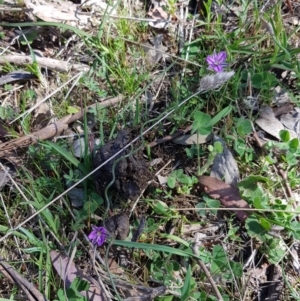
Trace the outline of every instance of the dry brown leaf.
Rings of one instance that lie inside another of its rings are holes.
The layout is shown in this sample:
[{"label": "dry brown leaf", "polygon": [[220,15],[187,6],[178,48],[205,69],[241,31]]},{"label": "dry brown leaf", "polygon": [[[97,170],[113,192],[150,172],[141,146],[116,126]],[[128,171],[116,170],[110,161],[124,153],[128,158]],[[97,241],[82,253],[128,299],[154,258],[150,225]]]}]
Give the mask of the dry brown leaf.
[{"label": "dry brown leaf", "polygon": [[116,275],[123,275],[124,273],[124,269],[122,269],[114,259],[110,258],[108,258],[107,263],[107,264],[109,268],[110,272]]},{"label": "dry brown leaf", "polygon": [[[238,189],[224,182],[212,177],[206,176],[201,176],[198,178],[199,182],[200,189],[205,192],[211,197],[215,199],[220,200],[221,204],[226,208],[250,208],[246,201],[241,198]],[[247,212],[243,211],[237,211],[233,210],[238,218],[243,221],[248,217]]]},{"label": "dry brown leaf", "polygon": [[[273,112],[271,108],[269,106],[265,106],[260,112],[259,117],[256,121],[256,124],[266,132],[279,140],[281,140],[280,135],[279,136],[280,131],[285,129],[284,125],[275,117]],[[290,133],[291,138],[297,138],[297,136],[294,131],[289,131]]]},{"label": "dry brown leaf", "polygon": [[70,258],[62,255],[54,250],[51,250],[50,253],[51,260],[54,267],[60,277],[65,283],[66,287],[68,288],[76,277],[78,277],[86,281],[90,284],[90,289],[86,292],[80,293],[84,296],[88,295],[88,300],[97,301],[102,301],[106,300],[105,295],[101,291],[99,287],[94,284],[94,279],[86,275],[72,262],[70,262]]},{"label": "dry brown leaf", "polygon": [[207,135],[201,135],[194,134],[190,135],[183,135],[176,138],[172,140],[173,143],[183,145],[193,145],[202,144],[206,143],[211,140],[212,136],[211,134]]}]

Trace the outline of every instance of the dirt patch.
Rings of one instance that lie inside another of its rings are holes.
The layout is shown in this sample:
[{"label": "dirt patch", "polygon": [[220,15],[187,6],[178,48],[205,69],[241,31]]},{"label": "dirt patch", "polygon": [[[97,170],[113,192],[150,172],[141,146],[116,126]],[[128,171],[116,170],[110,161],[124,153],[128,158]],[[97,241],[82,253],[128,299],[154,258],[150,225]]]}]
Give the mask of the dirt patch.
[{"label": "dirt patch", "polygon": [[[123,198],[127,199],[136,200],[143,190],[147,187],[148,183],[152,176],[152,175],[148,168],[148,163],[143,157],[143,149],[141,149],[132,153],[131,148],[124,150],[112,160],[103,166],[100,170],[95,173],[95,179],[96,183],[99,188],[99,193],[103,195],[107,185],[113,181],[111,189],[119,193]],[[122,149],[133,139],[133,135],[131,131],[121,130],[118,134],[116,138],[111,140],[98,150],[95,154],[93,160],[93,167],[96,168]]]}]

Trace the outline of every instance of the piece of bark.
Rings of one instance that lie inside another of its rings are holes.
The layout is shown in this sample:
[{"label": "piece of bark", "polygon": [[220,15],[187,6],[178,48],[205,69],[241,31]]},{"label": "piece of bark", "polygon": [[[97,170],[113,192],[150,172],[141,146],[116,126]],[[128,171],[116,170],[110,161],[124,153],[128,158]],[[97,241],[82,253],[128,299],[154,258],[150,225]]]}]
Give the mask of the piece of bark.
[{"label": "piece of bark", "polygon": [[[211,197],[215,199],[219,200],[224,207],[229,209],[234,208],[250,208],[246,201],[241,198],[238,189],[224,182],[212,177],[206,176],[200,176],[198,179],[198,184],[200,189],[205,192]],[[240,210],[232,210],[241,221],[245,221],[248,215],[247,212]]]}]

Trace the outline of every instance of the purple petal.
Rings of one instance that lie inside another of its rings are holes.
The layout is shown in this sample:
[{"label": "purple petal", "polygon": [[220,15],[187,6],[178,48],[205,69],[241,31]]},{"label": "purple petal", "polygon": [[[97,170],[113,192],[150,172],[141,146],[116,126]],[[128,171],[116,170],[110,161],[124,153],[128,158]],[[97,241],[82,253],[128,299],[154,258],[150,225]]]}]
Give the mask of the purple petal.
[{"label": "purple petal", "polygon": [[214,59],[213,55],[211,55],[207,57],[206,60],[209,65],[213,64],[214,62],[215,64],[215,57]]},{"label": "purple petal", "polygon": [[90,240],[94,239],[97,235],[97,231],[96,230],[92,230],[92,231],[88,236],[88,237]]},{"label": "purple petal", "polygon": [[227,54],[226,53],[225,51],[222,51],[216,55],[216,61],[219,63],[221,63],[225,61],[226,59]]},{"label": "purple petal", "polygon": [[218,73],[218,72],[222,72],[223,70],[223,69],[222,65],[217,65],[214,67],[214,71]]}]

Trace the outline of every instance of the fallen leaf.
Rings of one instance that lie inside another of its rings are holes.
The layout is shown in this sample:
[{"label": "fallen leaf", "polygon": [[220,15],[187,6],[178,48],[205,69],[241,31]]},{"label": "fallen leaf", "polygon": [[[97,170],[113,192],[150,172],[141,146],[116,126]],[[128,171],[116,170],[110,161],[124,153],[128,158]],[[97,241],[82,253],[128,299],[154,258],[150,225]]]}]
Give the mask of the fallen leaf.
[{"label": "fallen leaf", "polygon": [[124,269],[122,269],[114,259],[110,258],[108,258],[107,263],[107,264],[109,268],[110,272],[116,275],[123,275],[124,273]]},{"label": "fallen leaf", "polygon": [[[256,121],[256,124],[260,127],[267,133],[274,137],[275,137],[279,140],[281,140],[280,135],[279,136],[280,131],[285,129],[284,125],[276,118],[272,110],[269,106],[265,106],[260,112],[259,117]],[[291,138],[297,138],[297,136],[294,132],[289,130]]]},{"label": "fallen leaf", "polygon": [[99,287],[94,284],[94,279],[86,275],[72,262],[70,260],[67,256],[64,256],[54,250],[51,250],[50,253],[51,260],[54,267],[60,277],[65,283],[66,287],[69,288],[74,279],[78,277],[86,281],[90,284],[90,289],[86,292],[81,292],[82,295],[87,297],[89,301],[102,301],[106,300],[105,296],[104,296]]},{"label": "fallen leaf", "polygon": [[201,135],[194,134],[190,135],[183,135],[176,138],[172,140],[173,143],[183,145],[193,145],[202,144],[206,143],[211,140],[212,136],[211,134],[207,135]]},{"label": "fallen leaf", "polygon": [[286,128],[291,130],[295,132],[297,131],[297,124],[299,123],[300,119],[300,113],[295,111],[292,111],[292,112],[285,114],[284,114],[280,116],[280,120]]},{"label": "fallen leaf", "polygon": [[[241,198],[238,189],[224,182],[212,177],[206,176],[201,176],[198,178],[200,189],[205,192],[211,197],[215,199],[220,200],[221,204],[226,208],[250,208],[246,201]],[[237,211],[233,210],[236,214],[236,215],[241,221],[245,221],[248,215],[246,211]]]}]

